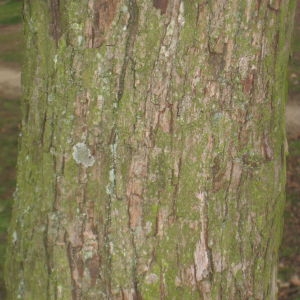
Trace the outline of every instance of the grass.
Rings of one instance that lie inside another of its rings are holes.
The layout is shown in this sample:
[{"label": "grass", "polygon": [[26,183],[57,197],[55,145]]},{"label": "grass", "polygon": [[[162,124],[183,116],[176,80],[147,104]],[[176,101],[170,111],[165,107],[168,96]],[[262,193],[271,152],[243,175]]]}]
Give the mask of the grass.
[{"label": "grass", "polygon": [[0,237],[0,291],[3,284],[3,266],[5,259],[5,247],[7,235],[7,228],[10,220],[12,201],[12,195],[15,188],[15,169],[17,153],[17,138],[19,130],[18,126],[20,118],[20,99],[4,99],[0,97],[0,139],[1,143],[0,160]]},{"label": "grass", "polygon": [[[0,298],[4,297],[4,291],[3,268],[5,258],[7,231],[10,219],[12,203],[12,197],[15,186],[15,170],[17,154],[17,139],[19,130],[18,126],[20,118],[20,99],[4,99],[0,94],[0,139],[1,143],[0,152]],[[0,63],[8,66],[19,67],[22,59],[22,55],[23,35],[20,24],[21,20],[21,13],[22,1],[17,0],[3,1],[0,0]]]},{"label": "grass", "polygon": [[8,1],[0,1],[0,25],[9,25],[16,24],[20,23],[22,19],[21,14],[22,1],[18,0],[12,0]]},{"label": "grass", "polygon": [[[2,32],[0,27],[0,60],[1,62],[14,64],[20,65],[22,61],[23,36],[23,33],[21,29],[21,25],[13,28],[13,30],[9,30],[5,29]],[[2,7],[0,5],[0,11]]]},{"label": "grass", "polygon": [[[23,35],[20,24],[21,20],[22,1],[18,0],[2,1],[0,0],[0,62],[7,63],[7,65],[12,67],[20,65],[22,61]],[[17,25],[8,27],[7,25]]]}]

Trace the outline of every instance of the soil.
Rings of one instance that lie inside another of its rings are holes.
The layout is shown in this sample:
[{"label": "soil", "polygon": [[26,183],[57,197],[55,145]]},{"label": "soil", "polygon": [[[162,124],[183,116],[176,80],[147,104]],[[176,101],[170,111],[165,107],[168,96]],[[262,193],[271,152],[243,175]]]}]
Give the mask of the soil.
[{"label": "soil", "polygon": [[[0,60],[0,97],[4,99],[19,98],[21,95],[21,90],[20,77],[21,79],[20,65],[16,62],[4,62]],[[16,34],[20,34],[21,30],[21,24],[15,24],[7,26],[1,25],[0,28],[1,33],[5,33],[5,35],[10,36],[15,36]],[[5,42],[0,42],[0,53],[7,51],[14,51],[19,45],[19,41],[9,41]]]},{"label": "soil", "polygon": [[15,69],[12,69],[1,66],[1,62],[0,65],[0,93],[1,97],[5,99],[18,98],[21,96],[21,86],[20,84],[21,72]]},{"label": "soil", "polygon": [[300,138],[300,93],[296,94],[290,95],[290,98],[287,104],[286,111],[286,126],[288,138],[290,140],[292,140]]}]

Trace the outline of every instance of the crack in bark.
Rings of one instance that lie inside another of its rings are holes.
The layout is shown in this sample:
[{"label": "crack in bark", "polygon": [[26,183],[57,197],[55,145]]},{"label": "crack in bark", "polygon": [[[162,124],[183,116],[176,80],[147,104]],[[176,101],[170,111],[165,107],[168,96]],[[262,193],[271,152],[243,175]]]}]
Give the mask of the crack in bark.
[{"label": "crack in bark", "polygon": [[137,33],[139,18],[139,9],[136,0],[130,0],[129,3],[128,7],[130,16],[128,22],[128,35],[125,48],[125,54],[120,76],[119,77],[119,83],[117,95],[117,104],[118,104],[122,97],[124,92],[125,86],[125,78],[127,71],[128,65],[130,60],[133,60],[133,50],[136,37]]},{"label": "crack in bark", "polygon": [[82,287],[80,282],[79,279],[81,279],[83,275],[83,263],[80,259],[78,252],[80,251],[80,247],[73,247],[71,243],[72,242],[65,241],[67,245],[67,250],[68,256],[71,275],[72,287],[72,299],[75,300],[81,300],[82,298]]},{"label": "crack in bark", "polygon": [[45,230],[43,236],[43,242],[45,251],[45,255],[47,271],[48,276],[47,277],[47,285],[46,283],[47,288],[46,295],[47,295],[47,299],[50,299],[50,293],[51,295],[50,288],[50,283],[51,279],[52,267],[50,261],[52,257],[52,252],[50,255],[50,251],[48,243],[48,239],[49,221],[49,215],[46,222]]},{"label": "crack in bark", "polygon": [[50,6],[51,18],[50,29],[50,33],[54,40],[56,44],[56,46],[58,46],[58,42],[62,34],[61,25],[61,21],[60,4],[60,0],[50,0]]}]

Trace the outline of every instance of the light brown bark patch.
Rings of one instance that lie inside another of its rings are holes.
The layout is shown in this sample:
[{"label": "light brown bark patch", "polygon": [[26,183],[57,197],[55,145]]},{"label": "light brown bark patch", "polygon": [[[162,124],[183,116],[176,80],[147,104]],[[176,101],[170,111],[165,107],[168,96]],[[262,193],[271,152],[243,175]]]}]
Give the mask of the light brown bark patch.
[{"label": "light brown bark patch", "polygon": [[168,4],[168,0],[153,0],[153,3],[154,7],[161,10],[161,14],[165,14],[167,9]]},{"label": "light brown bark patch", "polygon": [[254,82],[254,74],[252,73],[251,72],[243,82],[242,81],[243,86],[243,90],[245,94],[250,94],[252,90]]},{"label": "light brown bark patch", "polygon": [[281,0],[270,0],[268,6],[270,9],[277,11],[280,9],[281,4]]},{"label": "light brown bark patch", "polygon": [[116,13],[119,1],[120,0],[95,0],[92,5],[93,15],[93,22],[89,29],[89,37],[90,35],[89,44],[89,48],[96,48],[100,47],[103,43],[105,39],[106,34],[111,25]]}]

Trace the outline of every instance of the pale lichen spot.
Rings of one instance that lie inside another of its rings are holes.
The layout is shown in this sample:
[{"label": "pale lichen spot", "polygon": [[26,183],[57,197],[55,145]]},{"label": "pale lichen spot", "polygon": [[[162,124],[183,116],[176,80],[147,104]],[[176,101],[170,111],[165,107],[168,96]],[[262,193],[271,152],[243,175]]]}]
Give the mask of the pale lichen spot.
[{"label": "pale lichen spot", "polygon": [[113,167],[109,172],[109,179],[112,184],[116,183],[115,182],[116,177],[115,174],[115,170]]},{"label": "pale lichen spot", "polygon": [[113,242],[111,242],[109,243],[110,253],[114,254],[115,253],[114,250],[114,246]]},{"label": "pale lichen spot", "polygon": [[151,233],[152,229],[152,223],[149,221],[146,222],[145,230],[147,234]]},{"label": "pale lichen spot", "polygon": [[63,293],[62,294],[63,290],[63,287],[60,285],[58,285],[57,288],[57,295],[59,300],[61,298]]},{"label": "pale lichen spot", "polygon": [[18,239],[17,233],[15,230],[12,235],[12,241],[14,245],[16,243]]},{"label": "pale lichen spot", "polygon": [[182,1],[180,4],[180,8],[178,17],[178,21],[181,26],[184,26],[185,22],[184,13],[184,4]]},{"label": "pale lichen spot", "polygon": [[86,262],[87,260],[92,258],[94,253],[93,250],[94,249],[83,249],[82,254],[83,252],[83,256],[85,260]]},{"label": "pale lichen spot", "polygon": [[109,183],[106,187],[106,194],[108,195],[112,195],[112,190],[110,185]]},{"label": "pale lichen spot", "polygon": [[25,284],[23,279],[21,279],[18,286],[18,292],[17,299],[24,299],[25,289]]},{"label": "pale lichen spot", "polygon": [[83,143],[77,143],[77,144],[73,146],[73,151],[72,155],[74,159],[78,164],[82,164],[83,166],[88,167],[93,166],[95,162],[95,158],[92,156],[90,151],[87,146]]},{"label": "pale lichen spot", "polygon": [[128,7],[125,5],[124,4],[121,8],[121,10],[123,13],[127,13],[128,11]]},{"label": "pale lichen spot", "polygon": [[242,263],[238,263],[240,264],[232,264],[231,267],[232,271],[233,269],[233,274],[236,275],[239,271],[243,270],[243,266]]},{"label": "pale lichen spot", "polygon": [[205,244],[205,240],[204,234],[201,234],[201,238],[199,242],[197,243],[196,248],[194,253],[195,271],[196,278],[197,282],[202,280],[208,276],[210,270],[208,253],[207,252],[207,248]]},{"label": "pale lichen spot", "polygon": [[145,279],[146,284],[153,284],[159,281],[159,279],[158,275],[157,275],[153,273],[149,274],[145,277]]},{"label": "pale lichen spot", "polygon": [[55,55],[53,59],[54,65],[56,67],[58,60],[58,55]]},{"label": "pale lichen spot", "polygon": [[81,46],[83,42],[84,39],[83,36],[79,35],[77,38],[78,45]]}]

